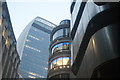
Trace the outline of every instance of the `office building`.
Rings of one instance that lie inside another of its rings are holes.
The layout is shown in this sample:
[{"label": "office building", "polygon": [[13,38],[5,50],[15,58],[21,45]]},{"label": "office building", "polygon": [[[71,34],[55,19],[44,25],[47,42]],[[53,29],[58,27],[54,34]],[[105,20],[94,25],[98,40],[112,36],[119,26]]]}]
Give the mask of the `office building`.
[{"label": "office building", "polygon": [[18,39],[17,49],[20,56],[20,60],[21,60],[19,68],[19,74],[24,78],[47,78],[48,62],[49,52],[49,48],[48,50],[50,42],[49,40],[50,38],[50,33],[55,26],[56,28],[56,25],[42,18],[38,17],[37,17],[31,21],[26,27],[21,34]]},{"label": "office building", "polygon": [[119,60],[120,62],[120,57],[119,53],[120,53],[119,45],[120,41],[119,37],[120,31],[120,11],[119,13],[120,7],[120,3],[118,2],[94,2],[94,0],[89,0],[82,2],[82,0],[71,0],[74,2],[72,2],[70,11],[71,13],[71,22],[70,33],[72,41],[71,42],[71,60],[72,58],[71,67],[72,72],[71,74],[71,78],[86,78],[90,79],[95,78],[115,78],[119,77],[120,73],[120,68],[119,70],[120,65]]},{"label": "office building", "polygon": [[15,80],[14,79],[19,77],[18,74],[18,68],[20,61],[20,60],[16,47],[16,41],[12,26],[9,13],[8,9],[7,4],[6,2],[0,2],[0,79],[4,79],[8,80],[5,78],[14,78],[11,80]]},{"label": "office building", "polygon": [[61,21],[59,26],[55,27],[52,31],[50,35],[50,39],[51,43],[49,49],[50,53],[49,58],[49,64],[48,75],[48,79],[57,78],[69,78],[70,74],[70,46],[69,48],[70,44],[69,30],[70,32],[69,28],[70,30],[70,20],[64,20],[62,21]]}]

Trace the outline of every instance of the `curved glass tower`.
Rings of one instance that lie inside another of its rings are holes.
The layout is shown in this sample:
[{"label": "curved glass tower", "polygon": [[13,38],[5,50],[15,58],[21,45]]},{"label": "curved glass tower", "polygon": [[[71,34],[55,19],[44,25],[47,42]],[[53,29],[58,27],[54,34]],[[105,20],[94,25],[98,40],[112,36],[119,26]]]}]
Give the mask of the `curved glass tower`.
[{"label": "curved glass tower", "polygon": [[35,19],[31,21],[23,31],[18,39],[18,45],[17,43],[18,52],[20,56],[21,62],[19,67],[19,71],[20,75],[22,75],[23,78],[46,78],[47,76],[48,62],[47,64],[48,60],[49,52],[48,48],[49,46],[50,33],[51,31],[56,25],[42,18],[38,17],[35,18]]},{"label": "curved glass tower", "polygon": [[49,47],[50,53],[49,60],[49,64],[48,77],[49,79],[54,78],[69,78],[70,70],[70,46],[69,48],[70,44],[69,30],[70,26],[70,20],[64,20],[60,22],[60,25],[53,29],[50,36],[51,42],[50,49]]}]

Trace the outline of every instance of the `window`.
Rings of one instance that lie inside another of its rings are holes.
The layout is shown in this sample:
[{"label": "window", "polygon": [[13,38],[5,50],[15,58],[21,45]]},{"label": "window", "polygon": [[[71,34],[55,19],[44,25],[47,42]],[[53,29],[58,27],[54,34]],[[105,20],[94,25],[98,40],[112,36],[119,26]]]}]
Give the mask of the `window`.
[{"label": "window", "polygon": [[64,31],[64,35],[67,37],[69,37],[69,28],[65,28]]},{"label": "window", "polygon": [[52,68],[55,68],[56,66],[56,59],[52,61]]},{"label": "window", "polygon": [[53,60],[50,64],[50,69],[56,70],[56,69],[69,68],[70,64],[70,60],[69,57],[60,57],[58,58]]},{"label": "window", "polygon": [[62,65],[62,56],[60,59],[59,57],[56,61],[57,64],[55,65],[59,66]]},{"label": "window", "polygon": [[52,69],[52,62],[50,65],[50,69]]},{"label": "window", "polygon": [[55,32],[53,36],[53,40],[54,40],[59,37],[69,37],[69,28],[64,28],[62,29],[61,29]]},{"label": "window", "polygon": [[67,45],[63,45],[63,49],[66,49],[67,47]]},{"label": "window", "polygon": [[62,37],[63,35],[63,29],[59,29],[61,30],[56,31],[54,35],[53,36],[53,40],[54,40],[59,37]]},{"label": "window", "polygon": [[[33,76],[35,76],[35,78],[41,77],[40,78],[46,78],[43,76],[42,75],[38,75],[39,74],[33,73],[33,72],[28,72],[29,75],[31,75],[29,76],[30,78],[34,78]],[[30,76],[31,76],[31,77]]]},{"label": "window", "polygon": [[9,42],[9,38],[7,37],[5,44],[8,48]]},{"label": "window", "polygon": [[38,49],[30,46],[29,45],[25,45],[25,47],[38,52],[40,53],[42,51]]},{"label": "window", "polygon": [[32,78],[37,78],[35,77],[30,75],[27,77]]},{"label": "window", "polygon": [[34,36],[31,35],[27,35],[33,39],[38,40],[38,41],[42,39],[40,39]]},{"label": "window", "polygon": [[69,65],[69,57],[63,57],[63,65]]},{"label": "window", "polygon": [[63,50],[68,50],[69,48],[69,42],[62,42],[64,43],[59,43],[54,46],[53,46],[52,50],[52,54],[54,54],[54,52],[61,52]]},{"label": "window", "polygon": [[5,39],[6,35],[6,30],[5,28],[2,32],[2,35]]}]

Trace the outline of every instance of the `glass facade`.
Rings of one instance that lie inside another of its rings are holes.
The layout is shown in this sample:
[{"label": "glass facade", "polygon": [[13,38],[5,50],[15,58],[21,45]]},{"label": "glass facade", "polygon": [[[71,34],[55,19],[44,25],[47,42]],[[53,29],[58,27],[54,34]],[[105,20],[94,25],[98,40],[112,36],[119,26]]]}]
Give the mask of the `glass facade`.
[{"label": "glass facade", "polygon": [[51,33],[50,38],[51,44],[49,48],[50,51],[49,62],[48,77],[49,79],[54,78],[67,78],[65,79],[69,78],[70,68],[70,48],[69,50],[70,42],[69,32],[70,24],[70,20],[62,20],[60,23],[60,25],[53,29]]},{"label": "glass facade", "polygon": [[53,46],[52,50],[52,54],[54,54],[56,52],[62,52],[62,50],[69,50],[69,42],[61,42],[63,43],[59,43]]},{"label": "glass facade", "polygon": [[53,40],[57,39],[55,38],[64,37],[69,37],[69,28],[62,28],[64,29],[60,29],[55,32],[53,36]]},{"label": "glass facade", "polygon": [[53,60],[50,64],[50,69],[57,70],[58,69],[69,68],[70,61],[69,57],[60,57],[58,58]]},{"label": "glass facade", "polygon": [[[24,41],[20,39],[22,39],[24,38],[18,39],[24,42],[24,45],[22,51],[21,62],[19,68],[19,72],[22,76],[24,78],[47,78],[48,62],[49,50],[48,50],[50,42],[49,43],[50,35],[48,32],[45,31],[50,31],[53,29],[52,28],[45,24],[41,22],[38,25],[38,20],[36,23],[36,19],[34,19],[32,24],[30,23],[31,25],[28,26],[30,27],[27,33],[27,35],[24,40]],[[45,27],[50,27],[48,28],[47,28]],[[23,35],[25,34],[20,34]],[[50,28],[51,28],[50,30],[49,28]],[[42,26],[43,25],[45,26]]]}]

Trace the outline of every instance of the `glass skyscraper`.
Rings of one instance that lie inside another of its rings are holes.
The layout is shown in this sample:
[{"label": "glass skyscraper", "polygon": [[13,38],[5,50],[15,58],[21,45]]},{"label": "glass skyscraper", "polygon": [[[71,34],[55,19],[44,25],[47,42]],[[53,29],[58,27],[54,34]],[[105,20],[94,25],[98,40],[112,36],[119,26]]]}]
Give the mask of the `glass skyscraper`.
[{"label": "glass skyscraper", "polygon": [[35,18],[35,19],[31,21],[23,31],[19,37],[18,40],[17,49],[18,47],[18,52],[20,56],[21,62],[19,68],[19,74],[24,78],[47,78],[48,62],[49,54],[49,50],[48,50],[50,42],[49,42],[50,37],[50,33],[55,26],[56,28],[56,25],[42,18],[38,17]]}]

